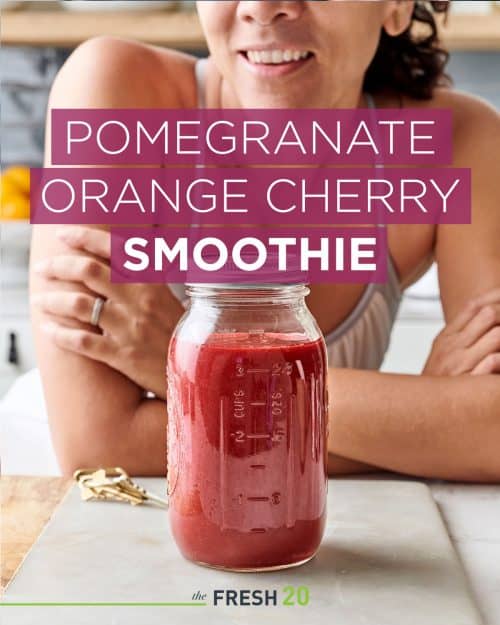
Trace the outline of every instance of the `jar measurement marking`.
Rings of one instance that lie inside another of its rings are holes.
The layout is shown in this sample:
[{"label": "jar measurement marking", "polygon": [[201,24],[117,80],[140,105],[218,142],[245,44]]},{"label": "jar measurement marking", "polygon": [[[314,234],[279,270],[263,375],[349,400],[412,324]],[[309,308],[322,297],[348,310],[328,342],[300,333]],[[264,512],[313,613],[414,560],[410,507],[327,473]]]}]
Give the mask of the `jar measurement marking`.
[{"label": "jar measurement marking", "polygon": [[[293,492],[293,486],[295,482],[295,467],[293,451],[296,443],[295,440],[296,434],[293,426],[294,420],[294,410],[296,397],[294,395],[290,395],[288,409],[286,417],[287,421],[287,446],[286,469],[286,476],[287,492]],[[293,527],[296,519],[295,518],[293,505],[291,496],[287,498],[286,513],[286,526],[289,528]]]},{"label": "jar measurement marking", "polygon": [[219,411],[219,435],[220,439],[219,444],[219,462],[220,472],[219,476],[220,482],[220,498],[221,520],[221,528],[223,531],[226,527],[226,522],[225,515],[226,507],[224,498],[225,496],[225,470],[224,463],[226,455],[225,444],[224,415],[224,398],[221,396]]},{"label": "jar measurement marking", "polygon": [[239,443],[243,443],[247,440],[271,440],[276,443],[278,443],[282,441],[285,435],[284,429],[278,428],[271,433],[246,433],[242,430],[230,432],[229,436],[232,437],[235,442]]},{"label": "jar measurement marking", "polygon": [[[284,452],[285,472],[284,479],[287,487],[292,487],[293,475],[293,461],[290,467],[290,450],[291,405],[293,398],[286,399],[281,379],[291,377],[294,367],[291,362],[273,363],[268,367],[247,366],[241,358],[236,360],[234,373],[237,386],[232,391],[230,396],[222,397],[220,403],[221,501],[224,505],[226,487],[232,482],[232,478],[223,468],[223,457],[231,447],[244,449],[250,458],[254,455],[254,462],[246,464],[250,474],[255,476],[256,470],[261,480],[266,478],[267,463],[255,462],[255,455],[263,451],[259,446],[259,441],[267,442],[266,451],[279,445],[286,444]],[[273,493],[248,495],[244,492],[233,491],[230,497],[231,504],[239,509],[254,506],[255,512],[247,512],[251,515],[261,515],[257,511],[285,505],[283,513],[285,522],[288,527],[293,526],[292,502],[287,498],[283,500],[282,492],[273,489]],[[257,400],[252,398],[253,384],[248,387],[242,385],[243,381],[258,383],[267,380],[268,385],[266,390],[260,389]],[[252,533],[265,533],[269,531],[262,519],[261,525],[247,529]],[[222,528],[231,526],[230,518],[222,513]]]},{"label": "jar measurement marking", "polygon": [[246,434],[246,438],[251,439],[260,440],[258,439],[264,440],[268,440],[272,438],[273,436],[272,434],[268,434],[248,433],[250,434]]}]

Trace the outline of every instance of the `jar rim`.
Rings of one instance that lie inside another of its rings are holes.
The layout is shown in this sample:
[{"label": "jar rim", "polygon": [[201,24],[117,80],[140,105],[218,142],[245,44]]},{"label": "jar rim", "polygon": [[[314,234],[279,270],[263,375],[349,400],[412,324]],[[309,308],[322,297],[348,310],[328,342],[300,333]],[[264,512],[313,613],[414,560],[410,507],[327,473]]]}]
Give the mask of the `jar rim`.
[{"label": "jar rim", "polygon": [[224,283],[186,283],[185,286],[187,295],[192,298],[203,297],[241,298],[246,302],[258,296],[262,298],[269,297],[278,299],[299,298],[305,297],[310,293],[310,289],[306,283]]},{"label": "jar rim", "polygon": [[194,288],[203,288],[227,290],[255,290],[259,289],[280,290],[286,288],[308,287],[307,283],[303,282],[285,283],[186,283],[185,287],[189,289]]}]

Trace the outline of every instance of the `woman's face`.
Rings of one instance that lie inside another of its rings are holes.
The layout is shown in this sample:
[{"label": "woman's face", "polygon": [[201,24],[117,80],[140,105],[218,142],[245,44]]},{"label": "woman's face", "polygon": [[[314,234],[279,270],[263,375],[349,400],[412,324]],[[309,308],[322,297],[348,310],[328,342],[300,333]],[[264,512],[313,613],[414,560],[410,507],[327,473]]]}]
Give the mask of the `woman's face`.
[{"label": "woman's face", "polygon": [[359,104],[364,75],[376,52],[382,28],[391,25],[402,0],[364,0],[288,1],[266,0],[249,1],[203,0],[198,3],[198,11],[205,33],[212,58],[223,78],[221,103],[224,107],[267,108],[288,108],[353,107]]}]

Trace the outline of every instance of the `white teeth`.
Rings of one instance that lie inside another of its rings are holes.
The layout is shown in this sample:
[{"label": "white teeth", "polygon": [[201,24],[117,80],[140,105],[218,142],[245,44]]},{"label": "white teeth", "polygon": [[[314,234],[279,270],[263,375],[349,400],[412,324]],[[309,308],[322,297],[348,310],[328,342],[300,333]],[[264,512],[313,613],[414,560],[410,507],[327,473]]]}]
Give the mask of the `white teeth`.
[{"label": "white teeth", "polygon": [[261,50],[263,51],[251,50],[247,50],[247,56],[250,62],[256,64],[279,64],[292,62],[307,58],[309,55],[309,51],[299,51],[286,49],[284,50],[277,49],[273,50]]},{"label": "white teeth", "polygon": [[272,62],[276,64],[281,63],[282,63],[284,59],[284,55],[282,51],[278,50],[273,50],[272,53]]}]

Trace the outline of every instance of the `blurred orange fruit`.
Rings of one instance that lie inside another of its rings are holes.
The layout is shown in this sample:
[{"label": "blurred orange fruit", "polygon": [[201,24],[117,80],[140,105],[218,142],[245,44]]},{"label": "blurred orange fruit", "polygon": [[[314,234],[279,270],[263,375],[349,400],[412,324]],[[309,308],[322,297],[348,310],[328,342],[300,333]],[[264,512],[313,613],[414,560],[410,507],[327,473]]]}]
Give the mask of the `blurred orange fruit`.
[{"label": "blurred orange fruit", "polygon": [[11,220],[20,219],[18,220],[29,219],[30,215],[30,172],[29,168],[22,166],[14,166],[5,170],[0,177],[0,219]]},{"label": "blurred orange fruit", "polygon": [[0,205],[0,219],[5,220],[29,220],[30,216],[30,200],[20,195],[13,195],[5,199],[2,197]]},{"label": "blurred orange fruit", "polygon": [[16,185],[19,190],[23,192],[28,196],[30,192],[30,168],[23,166],[12,166],[4,171],[2,177],[10,180]]}]

